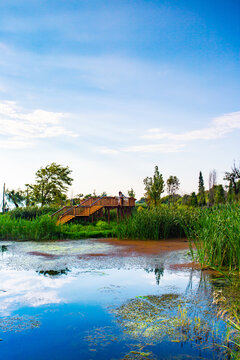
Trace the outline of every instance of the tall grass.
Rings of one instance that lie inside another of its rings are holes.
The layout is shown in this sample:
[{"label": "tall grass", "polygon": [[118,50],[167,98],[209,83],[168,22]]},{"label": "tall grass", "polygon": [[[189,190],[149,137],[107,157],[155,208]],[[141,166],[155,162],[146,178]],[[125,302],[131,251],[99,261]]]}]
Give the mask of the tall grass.
[{"label": "tall grass", "polygon": [[37,206],[21,207],[15,209],[10,211],[9,213],[12,219],[25,219],[29,220],[34,219],[40,216],[48,214],[50,215],[57,211],[59,208],[59,206],[53,206],[48,205],[40,207]]},{"label": "tall grass", "polygon": [[115,236],[115,223],[109,224],[104,221],[99,221],[95,224],[91,224],[89,223],[84,225],[80,224],[72,224],[56,225],[56,219],[52,219],[49,215],[40,216],[34,219],[28,220],[20,218],[12,218],[10,214],[0,215],[0,240],[37,240],[35,241],[46,240],[71,239],[78,239],[98,237],[111,237]]},{"label": "tall grass", "polygon": [[118,238],[127,238],[148,240],[149,239],[153,240],[166,239],[175,237],[180,238],[186,236],[185,229],[189,227],[193,221],[197,219],[199,210],[194,208],[184,207],[170,207],[166,205],[162,205],[155,208],[142,210],[134,213],[132,217],[127,219],[119,224],[117,228],[117,234]]},{"label": "tall grass", "polygon": [[196,260],[199,261],[202,266],[206,265],[225,269],[230,271],[232,270],[240,270],[240,206],[236,204],[229,204],[216,207],[202,209],[198,217],[198,221],[192,222],[192,227],[185,229],[190,240],[190,245],[194,244],[196,248],[196,252],[192,251],[192,253]]},{"label": "tall grass", "polygon": [[61,228],[58,227],[53,219],[51,219],[48,215],[44,215],[38,218],[32,220],[18,219],[12,219],[10,215],[0,215],[0,239],[9,240],[51,240],[61,238]]}]

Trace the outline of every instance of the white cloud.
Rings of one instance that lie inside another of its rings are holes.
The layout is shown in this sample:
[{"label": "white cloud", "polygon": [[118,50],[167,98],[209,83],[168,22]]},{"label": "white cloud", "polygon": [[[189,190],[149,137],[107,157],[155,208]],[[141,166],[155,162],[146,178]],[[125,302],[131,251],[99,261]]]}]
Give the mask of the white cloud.
[{"label": "white cloud", "polygon": [[66,129],[61,124],[61,120],[67,117],[67,114],[46,111],[39,109],[34,110],[30,112],[20,107],[13,101],[0,101],[0,135],[2,138],[0,141],[0,148],[6,148],[11,149],[23,148],[31,146],[34,144],[34,139],[49,138],[53,137],[66,136],[74,137],[78,135]]},{"label": "white cloud", "polygon": [[173,153],[182,151],[182,150],[185,146],[185,144],[146,144],[148,145],[143,145],[131,146],[123,148],[123,151],[126,152],[152,152],[169,153]]},{"label": "white cloud", "polygon": [[99,149],[100,152],[104,154],[114,155],[119,153],[119,151],[111,148],[103,147]]},{"label": "white cloud", "polygon": [[206,140],[212,140],[221,138],[236,129],[240,129],[240,111],[227,114],[225,114],[214,119],[213,119],[212,123],[209,127],[197,130],[189,131],[180,134],[167,132],[163,132],[160,128],[149,129],[147,133],[141,138],[156,140],[162,140],[164,139],[178,141],[183,141]]}]

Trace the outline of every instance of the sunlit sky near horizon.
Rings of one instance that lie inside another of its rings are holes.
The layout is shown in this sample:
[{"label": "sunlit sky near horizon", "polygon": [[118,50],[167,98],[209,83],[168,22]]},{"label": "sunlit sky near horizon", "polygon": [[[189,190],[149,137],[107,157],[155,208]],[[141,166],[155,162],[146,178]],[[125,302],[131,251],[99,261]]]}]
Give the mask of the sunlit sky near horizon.
[{"label": "sunlit sky near horizon", "polygon": [[216,168],[219,183],[223,183],[224,171],[230,170],[234,160],[240,164],[239,140],[240,135],[240,2],[236,0],[173,0],[169,1],[83,0],[0,0],[0,147],[1,157],[0,188],[5,181],[7,188],[24,188],[24,184],[34,182],[34,173],[42,166],[55,162],[69,166],[73,171],[74,182],[69,192],[69,197],[79,193],[106,192],[115,196],[121,189],[125,194],[131,187],[136,191],[138,199],[144,193],[143,178],[152,175],[156,164],[166,180],[169,175],[176,175],[180,180],[180,194],[197,191],[199,170],[203,172],[206,189],[208,185],[208,172]]}]

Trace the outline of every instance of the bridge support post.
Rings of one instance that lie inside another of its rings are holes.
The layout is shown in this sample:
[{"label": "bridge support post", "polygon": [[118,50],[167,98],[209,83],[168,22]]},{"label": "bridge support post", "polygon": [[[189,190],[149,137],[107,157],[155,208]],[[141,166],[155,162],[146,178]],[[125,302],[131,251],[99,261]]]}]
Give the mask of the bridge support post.
[{"label": "bridge support post", "polygon": [[108,212],[108,223],[110,223],[110,208],[107,208]]}]

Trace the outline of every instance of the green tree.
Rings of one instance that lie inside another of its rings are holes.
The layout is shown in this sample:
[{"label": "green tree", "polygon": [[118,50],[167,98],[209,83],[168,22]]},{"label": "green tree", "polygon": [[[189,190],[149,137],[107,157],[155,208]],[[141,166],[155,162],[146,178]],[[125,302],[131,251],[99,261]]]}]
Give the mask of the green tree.
[{"label": "green tree", "polygon": [[134,191],[132,187],[131,190],[128,190],[128,196],[131,197],[135,198],[136,197],[136,193]]},{"label": "green tree", "polygon": [[194,207],[198,206],[198,201],[197,196],[195,192],[193,192],[191,193],[190,202],[190,206],[194,206]]},{"label": "green tree", "polygon": [[208,201],[208,202],[211,207],[214,203],[215,192],[214,194],[214,192],[216,188],[217,180],[217,174],[215,169],[211,171],[210,170],[209,177],[209,184]]},{"label": "green tree", "polygon": [[220,204],[225,202],[225,194],[223,186],[221,184],[214,186],[214,204]]},{"label": "green tree", "polygon": [[202,174],[202,173],[200,170],[199,177],[198,196],[198,204],[201,206],[206,205],[205,192],[204,182]]},{"label": "green tree", "polygon": [[230,172],[225,172],[225,175],[223,179],[229,182],[228,186],[229,190],[233,190],[235,195],[239,195],[238,194],[240,191],[239,181],[240,179],[240,169],[238,169],[234,162],[234,164]]},{"label": "green tree", "polygon": [[50,164],[45,167],[41,167],[36,173],[36,183],[32,185],[29,185],[30,191],[30,197],[34,203],[41,203],[41,206],[52,203],[57,202],[61,200],[66,199],[66,194],[68,187],[72,184],[73,180],[70,176],[72,171],[67,167],[69,166],[65,167],[55,163]]},{"label": "green tree", "polygon": [[143,182],[145,186],[145,192],[146,190],[145,196],[149,204],[154,204],[155,207],[159,201],[164,190],[164,182],[162,174],[161,175],[158,169],[158,166],[155,166],[155,169],[153,177],[146,177],[143,181]]},{"label": "green tree", "polygon": [[179,179],[175,176],[170,176],[167,180],[167,191],[169,195],[170,199],[170,201],[173,201],[174,196],[179,188],[180,187],[180,183]]},{"label": "green tree", "polygon": [[23,204],[26,199],[24,192],[25,191],[19,190],[21,189],[15,190],[8,190],[8,188],[5,192],[5,195],[8,201],[12,202],[15,206],[17,208]]}]

